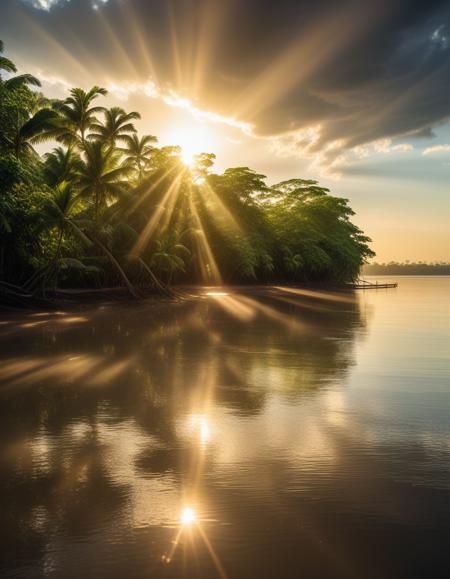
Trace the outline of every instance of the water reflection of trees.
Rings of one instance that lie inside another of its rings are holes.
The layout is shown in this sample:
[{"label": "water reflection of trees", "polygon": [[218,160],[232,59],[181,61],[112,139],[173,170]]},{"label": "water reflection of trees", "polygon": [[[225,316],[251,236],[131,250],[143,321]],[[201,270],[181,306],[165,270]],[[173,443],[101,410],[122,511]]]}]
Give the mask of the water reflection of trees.
[{"label": "water reflection of trees", "polygon": [[[341,380],[353,362],[353,343],[365,326],[358,302],[349,294],[343,294],[342,301],[336,302],[321,298],[302,297],[286,298],[284,294],[266,290],[256,299],[241,293],[235,299],[249,300],[254,312],[252,319],[241,319],[222,307],[220,298],[143,308],[102,308],[86,315],[51,315],[35,319],[46,324],[34,327],[32,320],[11,320],[2,343],[3,360],[0,377],[5,422],[26,420],[27,428],[44,427],[54,433],[61,432],[69,419],[78,416],[93,422],[101,407],[107,406],[109,414],[119,419],[132,417],[144,428],[171,437],[170,418],[176,410],[196,403],[213,394],[215,403],[227,405],[235,411],[257,412],[273,389],[295,397],[335,380]],[[11,413],[6,410],[11,403],[17,411]]]},{"label": "water reflection of trees", "polygon": [[[184,413],[206,411],[209,406],[220,406],[235,414],[250,416],[260,412],[270,396],[277,395],[294,399],[314,392],[333,381],[342,380],[353,361],[353,345],[366,326],[357,301],[349,294],[342,294],[342,300],[327,294],[303,296],[270,290],[250,294],[242,290],[228,300],[228,296],[216,296],[179,304],[99,309],[85,314],[53,314],[6,320],[0,337],[3,361],[0,371],[0,431],[2,438],[0,489],[1,497],[11,497],[2,508],[1,527],[9,529],[9,540],[2,545],[12,566],[42,558],[48,532],[83,537],[96,527],[113,528],[115,517],[122,517],[137,477],[170,477],[171,483],[180,486],[195,461],[191,451],[178,437],[177,422]],[[127,476],[114,476],[130,435],[134,444],[131,459],[122,467],[133,471]],[[107,433],[124,425],[124,437],[111,439]]]}]

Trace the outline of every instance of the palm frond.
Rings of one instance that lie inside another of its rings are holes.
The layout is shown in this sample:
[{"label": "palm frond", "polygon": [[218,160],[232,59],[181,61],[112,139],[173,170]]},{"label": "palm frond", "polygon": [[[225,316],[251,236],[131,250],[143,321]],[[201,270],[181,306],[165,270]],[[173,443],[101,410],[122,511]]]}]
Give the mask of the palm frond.
[{"label": "palm frond", "polygon": [[17,69],[14,63],[9,59],[5,57],[0,57],[0,70],[4,70],[8,72],[15,72],[18,70]]},{"label": "palm frond", "polygon": [[24,123],[20,129],[20,135],[22,139],[31,139],[35,138],[42,132],[49,128],[49,122],[56,117],[56,113],[51,109],[41,109],[34,115]]},{"label": "palm frond", "polygon": [[22,86],[27,85],[31,85],[40,87],[41,85],[40,80],[30,74],[22,74],[9,79],[4,82],[4,86],[9,90],[13,90]]}]

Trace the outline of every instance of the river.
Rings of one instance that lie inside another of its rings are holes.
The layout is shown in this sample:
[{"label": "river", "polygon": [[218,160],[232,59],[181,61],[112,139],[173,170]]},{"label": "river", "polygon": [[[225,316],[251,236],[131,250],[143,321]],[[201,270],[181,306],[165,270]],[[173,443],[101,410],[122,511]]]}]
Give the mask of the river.
[{"label": "river", "polygon": [[399,277],[399,288],[346,293],[286,288],[263,289],[203,290],[199,298],[176,304],[105,305],[85,310],[0,315],[0,577],[5,578],[190,578],[322,578],[448,578],[450,527],[450,277]]}]

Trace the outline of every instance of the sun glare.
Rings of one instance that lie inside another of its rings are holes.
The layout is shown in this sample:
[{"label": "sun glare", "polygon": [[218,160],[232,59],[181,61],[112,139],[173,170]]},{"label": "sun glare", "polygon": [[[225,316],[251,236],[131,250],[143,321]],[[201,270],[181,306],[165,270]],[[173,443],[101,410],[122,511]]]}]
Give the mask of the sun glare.
[{"label": "sun glare", "polygon": [[182,152],[181,157],[183,162],[186,166],[190,167],[194,165],[196,152],[188,148],[184,147],[182,147]]},{"label": "sun glare", "polygon": [[180,521],[183,526],[188,526],[194,524],[197,520],[197,518],[194,510],[190,507],[186,507],[181,511]]},{"label": "sun glare", "polygon": [[184,164],[188,167],[192,167],[195,163],[195,156],[203,152],[214,152],[217,147],[215,145],[209,129],[205,124],[196,124],[183,127],[179,127],[176,131],[170,132],[167,140],[172,144],[180,146],[181,150],[181,157]]},{"label": "sun glare", "polygon": [[210,439],[211,435],[210,428],[206,418],[202,417],[199,428],[200,442],[201,440],[202,445],[206,445]]}]

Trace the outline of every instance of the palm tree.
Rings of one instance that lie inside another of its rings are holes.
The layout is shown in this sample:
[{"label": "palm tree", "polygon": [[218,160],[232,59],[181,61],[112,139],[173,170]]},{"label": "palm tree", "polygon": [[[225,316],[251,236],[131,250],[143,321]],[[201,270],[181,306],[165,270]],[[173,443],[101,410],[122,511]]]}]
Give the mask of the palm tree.
[{"label": "palm tree", "polygon": [[55,147],[52,152],[45,154],[44,171],[47,183],[53,188],[63,181],[68,181],[73,179],[79,166],[80,159],[72,147],[65,149],[61,147]]},{"label": "palm tree", "polygon": [[33,145],[49,139],[50,137],[49,131],[56,116],[55,112],[45,108],[38,111],[24,122],[18,114],[18,121],[11,134],[1,136],[4,141],[14,152],[15,158],[21,158],[25,156],[34,156],[37,154]]},{"label": "palm tree", "polygon": [[98,271],[97,267],[84,265],[80,260],[61,256],[61,248],[65,233],[69,230],[86,246],[96,246],[106,255],[120,275],[131,295],[136,298],[140,297],[117,259],[106,245],[99,238],[96,231],[92,231],[94,225],[89,219],[77,217],[77,206],[81,198],[81,193],[75,194],[75,190],[71,183],[62,182],[55,188],[53,197],[49,199],[43,210],[44,217],[43,228],[56,228],[58,232],[57,246],[54,256],[48,264],[34,275],[24,287],[28,290],[32,289],[40,280],[43,291],[52,281],[55,286],[59,270],[72,268],[85,273]]},{"label": "palm tree", "polygon": [[155,148],[152,144],[157,142],[157,137],[150,135],[145,135],[140,139],[136,133],[131,135],[128,135],[123,139],[126,144],[126,148],[121,149],[124,154],[126,159],[134,165],[140,182],[142,180],[143,172],[146,165],[150,162],[151,156]]},{"label": "palm tree", "polygon": [[169,286],[174,274],[178,271],[185,272],[185,261],[190,255],[190,251],[186,246],[181,243],[181,239],[190,231],[188,229],[181,233],[176,226],[171,233],[155,241],[155,250],[152,255],[151,262],[155,267],[158,272],[166,274],[166,282]]},{"label": "palm tree", "polygon": [[84,155],[79,164],[79,169],[77,173],[80,195],[94,200],[94,220],[98,223],[99,210],[106,205],[108,200],[114,199],[120,196],[128,187],[128,176],[132,170],[131,164],[124,162],[120,163],[120,152],[109,147],[105,147],[102,143],[95,141],[91,143],[86,142],[83,149]]},{"label": "palm tree", "polygon": [[43,208],[44,220],[44,224],[46,228],[56,228],[58,231],[58,239],[56,251],[53,259],[55,260],[59,258],[64,235],[75,213],[76,207],[80,200],[79,196],[76,195],[73,185],[67,181],[63,181],[55,187],[53,196],[48,199]]},{"label": "palm tree", "polygon": [[1,81],[1,83],[5,88],[9,90],[13,90],[20,87],[24,85],[31,85],[40,87],[41,85],[40,81],[34,76],[30,74],[23,74],[12,77],[5,81]]},{"label": "palm tree", "polygon": [[[0,56],[0,70],[3,70],[9,72],[16,72],[17,70],[15,65],[12,61],[7,58],[3,56]],[[2,40],[0,40],[0,55],[3,53],[4,49],[4,44]]]},{"label": "palm tree", "polygon": [[89,139],[100,141],[112,147],[116,145],[116,141],[125,141],[132,134],[137,132],[131,121],[141,118],[138,112],[126,113],[121,107],[112,107],[111,109],[107,109],[103,112],[105,117],[103,123],[93,123],[90,128],[93,132],[89,135]]},{"label": "palm tree", "polygon": [[[41,86],[40,82],[37,78],[30,74],[22,74],[11,78],[5,81],[0,77],[0,85],[10,90],[14,90],[14,89],[24,85],[28,85]],[[0,40],[0,71],[13,72],[17,72],[17,69],[14,63],[9,59],[3,56],[2,55],[4,48],[3,41]]]},{"label": "palm tree", "polygon": [[3,276],[4,263],[5,247],[3,242],[6,235],[12,234],[12,227],[11,223],[14,213],[14,209],[12,205],[6,197],[7,196],[1,196],[0,199],[0,277]]},{"label": "palm tree", "polygon": [[59,112],[61,116],[61,121],[59,129],[55,135],[57,139],[67,144],[72,144],[76,143],[82,146],[86,143],[86,135],[91,126],[98,123],[98,119],[94,116],[99,113],[104,112],[105,108],[100,106],[91,106],[91,104],[98,96],[107,94],[107,90],[98,86],[94,86],[87,92],[79,88],[73,88],[70,92],[71,96],[61,102],[56,103],[55,107]]},{"label": "palm tree", "polygon": [[69,230],[87,244],[91,243],[76,223],[76,211],[80,199],[71,183],[64,181],[55,186],[52,197],[47,198],[40,212],[42,219],[41,226],[43,230],[56,230],[57,240],[55,250],[47,264],[35,271],[33,275],[22,286],[23,290],[37,294],[44,294],[50,285],[56,286],[60,269],[76,269],[80,271],[92,271],[98,268],[87,267],[78,259],[61,256],[62,245],[65,234]]}]

